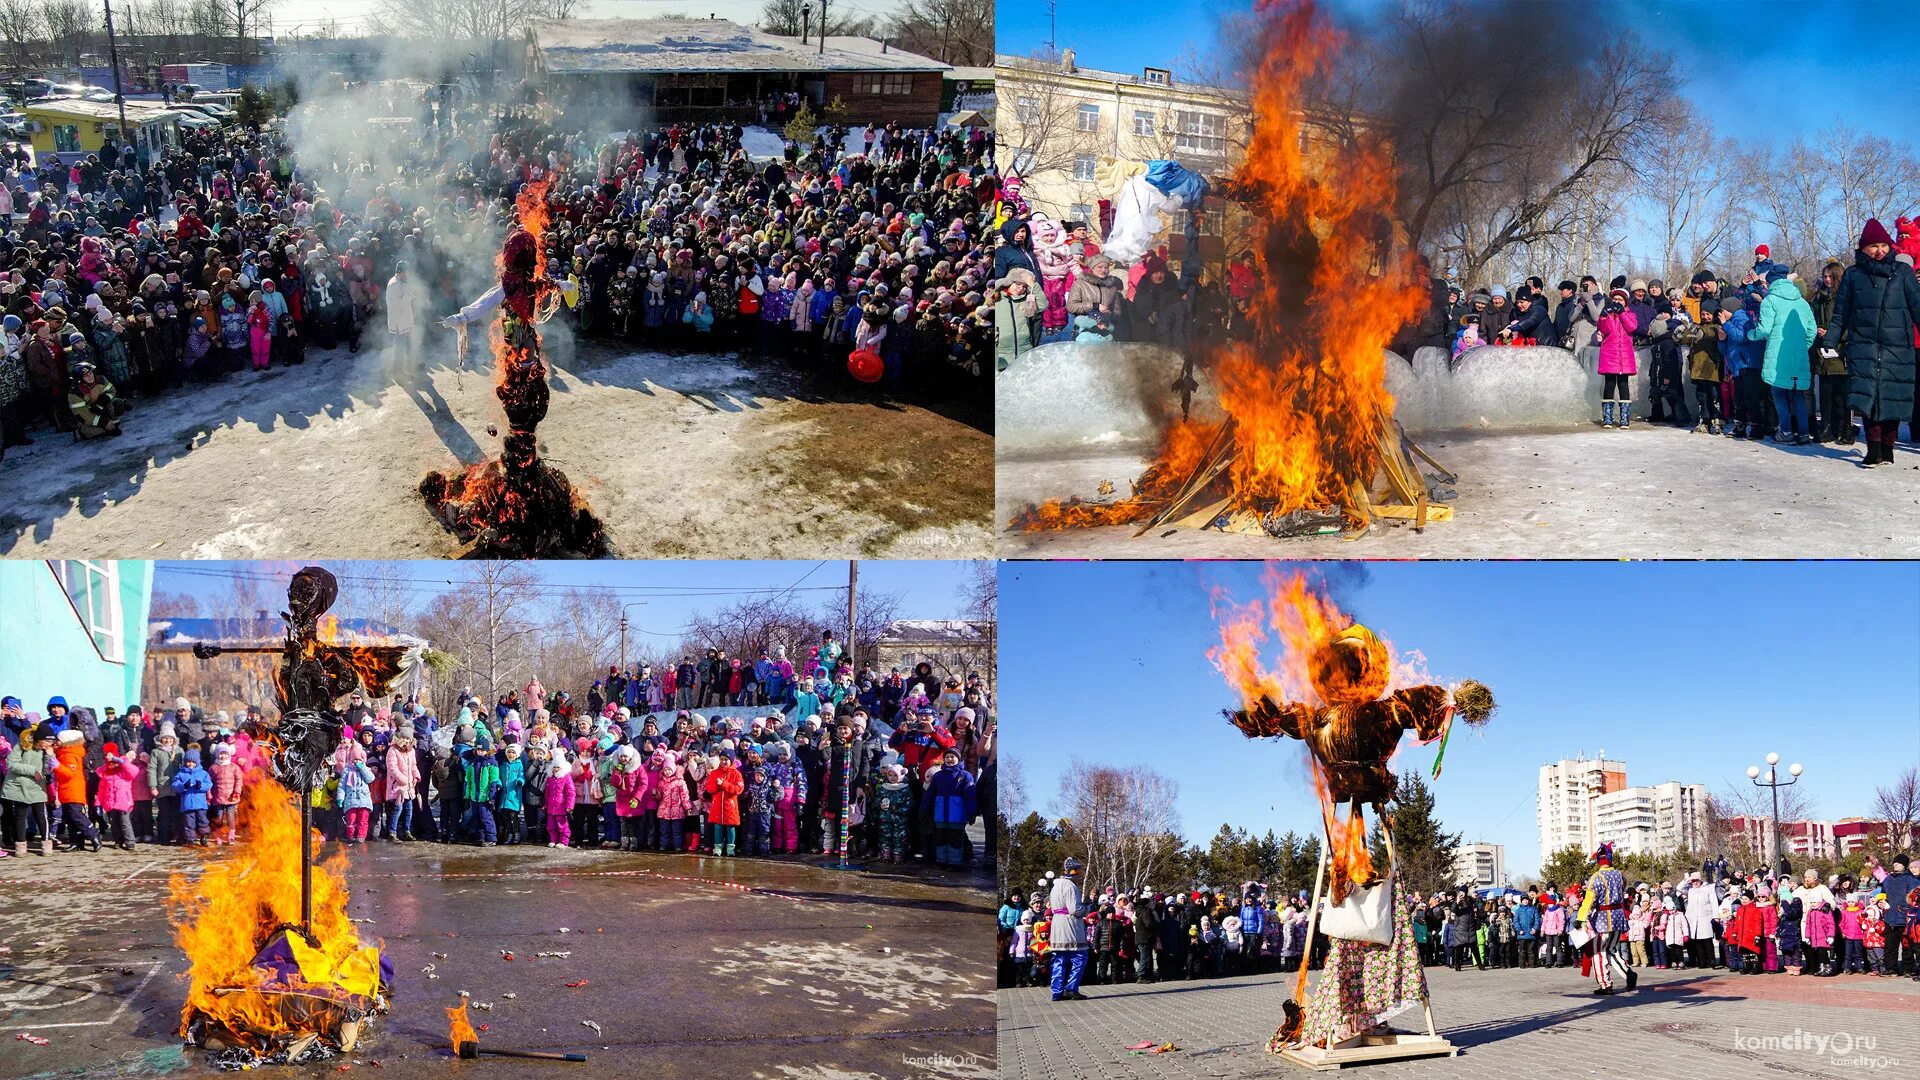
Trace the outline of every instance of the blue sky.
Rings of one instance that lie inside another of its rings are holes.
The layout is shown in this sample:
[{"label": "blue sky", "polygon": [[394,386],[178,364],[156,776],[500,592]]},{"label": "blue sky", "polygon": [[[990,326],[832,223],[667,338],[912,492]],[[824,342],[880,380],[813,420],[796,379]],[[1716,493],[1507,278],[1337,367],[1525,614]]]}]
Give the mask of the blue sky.
[{"label": "blue sky", "polygon": [[[1912,0],[1762,0],[1737,6],[1714,0],[1607,0],[1579,7],[1617,12],[1650,43],[1673,54],[1687,83],[1679,90],[1712,113],[1714,137],[1790,139],[1822,128],[1837,114],[1857,128],[1920,143],[1920,96],[1897,89],[1910,62],[1910,50],[1898,44],[1897,27],[1912,25]],[[1055,41],[1060,48],[1074,48],[1083,66],[1135,72],[1146,66],[1176,66],[1184,51],[1213,48],[1220,13],[1247,10],[1251,5],[1208,0],[1058,0],[1055,11]],[[1044,47],[1049,35],[1046,3],[1000,3],[996,9],[997,50],[1027,56]],[[1394,0],[1332,0],[1327,6],[1338,15],[1362,17],[1387,8]],[[1885,59],[1867,59],[1877,47]],[[1542,8],[1568,0],[1542,0]]]},{"label": "blue sky", "polygon": [[[1698,782],[1715,791],[1746,782],[1745,769],[1773,750],[1807,768],[1802,782],[1818,816],[1831,818],[1867,812],[1873,789],[1920,760],[1919,563],[1334,563],[1342,606],[1403,650],[1420,650],[1436,682],[1478,678],[1493,688],[1501,709],[1487,728],[1454,732],[1435,788],[1441,821],[1467,838],[1506,844],[1509,874],[1533,873],[1540,862],[1533,799],[1540,764],[1584,753],[1626,761],[1629,783]],[[1202,844],[1225,821],[1260,832],[1317,829],[1318,811],[1299,742],[1249,741],[1219,715],[1238,701],[1205,655],[1219,637],[1206,598],[1216,584],[1240,602],[1262,594],[1259,563],[1002,563],[1000,594],[1000,690],[1007,753],[1022,760],[1030,806],[1047,814],[1069,759],[1152,767],[1179,782],[1183,831]],[[1406,742],[1394,764],[1430,771],[1435,750]]]},{"label": "blue sky", "polygon": [[[596,561],[530,563],[556,593],[568,587],[605,586],[621,591],[623,603],[647,601],[627,612],[631,626],[661,639],[676,640],[695,612],[723,607],[744,597],[740,590],[784,590],[791,586],[807,607],[844,602],[848,571],[846,561]],[[859,588],[901,594],[900,618],[958,618],[966,616],[964,590],[970,563],[955,561],[861,561]],[[184,592],[202,598],[203,612],[230,594],[232,571],[273,574],[275,582],[261,584],[269,600],[284,604],[284,581],[299,565],[273,562],[165,561],[156,564],[155,591]],[[450,561],[368,564],[342,560],[322,560],[318,563],[341,577],[343,598],[351,592],[353,575],[401,573],[413,583],[415,599],[422,605],[456,581],[472,579],[471,567]]]}]

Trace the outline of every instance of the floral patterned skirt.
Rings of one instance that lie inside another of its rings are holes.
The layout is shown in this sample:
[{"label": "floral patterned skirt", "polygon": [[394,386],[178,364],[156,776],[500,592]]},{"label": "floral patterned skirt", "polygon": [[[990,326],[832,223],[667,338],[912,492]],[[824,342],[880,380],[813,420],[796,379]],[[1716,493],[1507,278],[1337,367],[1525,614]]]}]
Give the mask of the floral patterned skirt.
[{"label": "floral patterned skirt", "polygon": [[[1393,902],[1393,940],[1388,944],[1332,939],[1320,978],[1306,1002],[1302,1039],[1306,1045],[1331,1045],[1385,1022],[1389,1016],[1427,1001],[1427,989],[1406,903],[1396,884]],[[1268,1044],[1267,1051],[1276,1053],[1285,1048],[1278,1031]]]}]

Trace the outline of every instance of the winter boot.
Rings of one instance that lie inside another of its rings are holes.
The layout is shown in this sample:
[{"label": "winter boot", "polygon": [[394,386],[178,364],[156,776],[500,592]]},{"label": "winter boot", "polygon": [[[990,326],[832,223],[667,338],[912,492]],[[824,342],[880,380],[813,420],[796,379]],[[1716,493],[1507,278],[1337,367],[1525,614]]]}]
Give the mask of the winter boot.
[{"label": "winter boot", "polygon": [[1618,402],[1618,427],[1623,430],[1627,429],[1630,425],[1631,413],[1631,402],[1627,401]]},{"label": "winter boot", "polygon": [[1604,428],[1611,428],[1615,426],[1615,406],[1613,401],[1609,400],[1602,401],[1602,424]]}]

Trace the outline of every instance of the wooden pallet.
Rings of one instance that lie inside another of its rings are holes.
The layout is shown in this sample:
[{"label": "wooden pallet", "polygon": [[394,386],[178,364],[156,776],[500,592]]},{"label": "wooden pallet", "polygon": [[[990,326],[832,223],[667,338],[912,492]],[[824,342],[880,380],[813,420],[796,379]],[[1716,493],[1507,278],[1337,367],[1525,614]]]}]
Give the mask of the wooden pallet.
[{"label": "wooden pallet", "polygon": [[1350,1066],[1423,1057],[1455,1056],[1459,1052],[1444,1036],[1413,1033],[1392,1032],[1356,1036],[1327,1048],[1308,1046],[1281,1050],[1280,1056],[1293,1063],[1314,1071],[1336,1070]]}]

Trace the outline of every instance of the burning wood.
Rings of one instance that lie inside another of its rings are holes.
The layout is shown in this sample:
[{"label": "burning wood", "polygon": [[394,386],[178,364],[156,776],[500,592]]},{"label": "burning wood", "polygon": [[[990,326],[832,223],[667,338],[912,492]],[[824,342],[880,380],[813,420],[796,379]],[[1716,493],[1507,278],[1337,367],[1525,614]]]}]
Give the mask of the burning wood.
[{"label": "burning wood", "polygon": [[[499,376],[495,391],[509,423],[500,456],[459,470],[428,473],[418,488],[435,518],[467,544],[470,554],[517,558],[606,557],[611,550],[600,523],[563,473],[539,459],[535,429],[549,407],[548,369],[535,326],[549,318],[561,300],[559,289],[547,276],[542,240],[549,218],[546,180],[525,185],[515,202],[518,222],[505,240],[499,260],[501,320],[488,333]],[[494,302],[491,293],[469,311],[484,312]]]},{"label": "burning wood", "polygon": [[1340,41],[1309,3],[1262,3],[1263,59],[1252,86],[1253,135],[1238,173],[1215,188],[1255,213],[1256,290],[1250,302],[1248,332],[1203,356],[1227,419],[1214,422],[1170,418],[1154,458],[1128,498],[1105,504],[1053,501],[1026,509],[1012,524],[1027,531],[1122,524],[1160,525],[1196,509],[1186,524],[1230,523],[1280,536],[1313,530],[1329,519],[1367,525],[1374,502],[1397,497],[1426,522],[1426,489],[1409,456],[1413,449],[1392,419],[1393,402],[1385,387],[1385,349],[1397,331],[1426,304],[1411,252],[1391,253],[1382,241],[1383,207],[1393,206],[1397,179],[1387,147],[1366,135],[1332,152],[1306,130],[1307,86]]},{"label": "burning wood", "polygon": [[484,1055],[525,1059],[576,1062],[588,1061],[586,1054],[569,1052],[517,1050],[480,1047],[477,1034],[467,1017],[467,1000],[463,997],[460,1005],[446,1009],[449,1020],[449,1046],[457,1058],[472,1060]]}]

